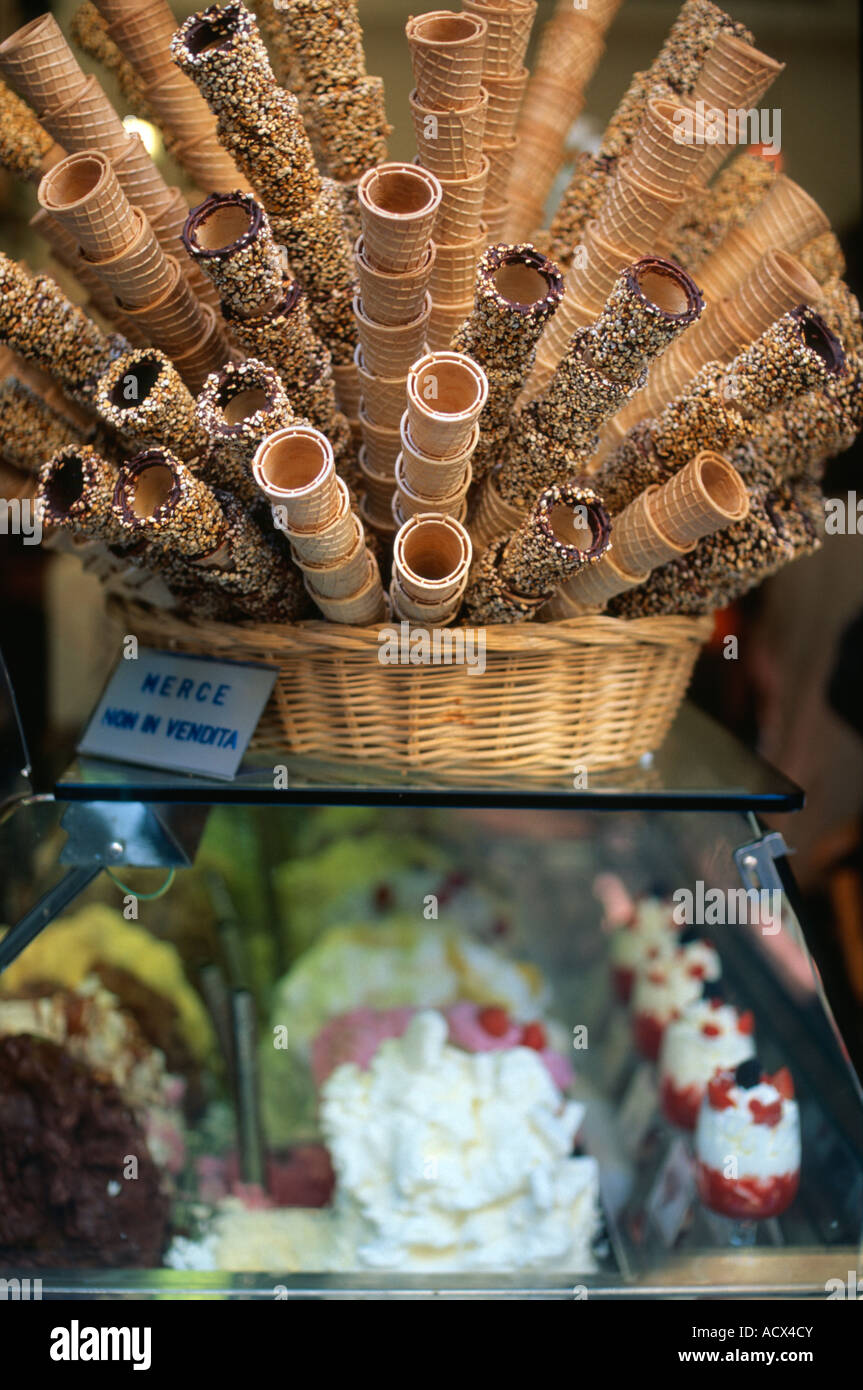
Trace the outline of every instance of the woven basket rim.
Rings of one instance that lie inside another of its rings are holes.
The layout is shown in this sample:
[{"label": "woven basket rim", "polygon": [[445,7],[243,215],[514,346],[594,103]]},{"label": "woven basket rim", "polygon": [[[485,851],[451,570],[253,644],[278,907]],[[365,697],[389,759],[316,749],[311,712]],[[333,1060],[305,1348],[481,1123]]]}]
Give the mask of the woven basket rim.
[{"label": "woven basket rim", "polygon": [[[179,639],[203,644],[229,642],[237,649],[271,647],[274,657],[315,650],[359,653],[379,649],[381,629],[400,626],[396,617],[382,619],[368,628],[316,620],[287,624],[228,624],[211,621],[193,622],[167,611],[114,595],[107,599],[108,616],[122,614],[127,623],[138,615],[141,621],[157,621],[166,646]],[[702,645],[712,634],[714,622],[712,615],[699,616],[672,615],[634,619],[617,619],[601,615],[581,617],[553,623],[530,623],[464,626],[471,631],[483,630],[487,651],[511,655],[549,653],[577,646],[615,646],[632,642],[658,646]],[[458,626],[445,631],[458,632]]]}]

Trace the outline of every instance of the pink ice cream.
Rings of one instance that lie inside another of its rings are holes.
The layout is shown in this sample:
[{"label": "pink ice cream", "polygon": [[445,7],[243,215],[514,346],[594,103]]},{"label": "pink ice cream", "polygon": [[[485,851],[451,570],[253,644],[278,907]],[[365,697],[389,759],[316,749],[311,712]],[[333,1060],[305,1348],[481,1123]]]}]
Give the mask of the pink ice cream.
[{"label": "pink ice cream", "polygon": [[443,1011],[449,1025],[449,1042],[471,1053],[505,1050],[520,1046],[529,1046],[538,1051],[552,1079],[561,1090],[567,1089],[574,1081],[574,1071],[567,1057],[543,1045],[546,1030],[538,1023],[520,1024],[510,1019],[504,1010],[497,1008],[490,1009],[463,1000]]},{"label": "pink ice cream", "polygon": [[366,1070],[382,1042],[391,1038],[400,1038],[406,1030],[416,1010],[406,1007],[378,1010],[362,1007],[337,1016],[329,1021],[316,1036],[311,1045],[311,1069],[316,1084],[319,1088],[338,1066],[350,1062]]},{"label": "pink ice cream", "polygon": [[328,1152],[320,1143],[299,1145],[287,1152],[269,1156],[267,1163],[268,1192],[254,1184],[241,1182],[237,1153],[232,1152],[224,1157],[203,1156],[197,1160],[198,1193],[201,1200],[215,1203],[228,1196],[239,1198],[249,1210],[279,1207],[323,1207],[331,1200],[335,1180]]}]

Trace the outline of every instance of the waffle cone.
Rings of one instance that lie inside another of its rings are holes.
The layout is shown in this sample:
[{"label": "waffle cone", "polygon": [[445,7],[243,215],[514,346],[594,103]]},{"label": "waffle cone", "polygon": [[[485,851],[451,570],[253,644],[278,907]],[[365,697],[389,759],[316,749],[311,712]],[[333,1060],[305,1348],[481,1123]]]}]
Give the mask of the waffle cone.
[{"label": "waffle cone", "polygon": [[332,372],[338,406],[342,413],[351,419],[357,418],[362,395],[362,387],[357,366],[355,362],[333,365]]},{"label": "waffle cone", "polygon": [[128,10],[109,21],[109,35],[149,87],[176,69],[171,58],[170,43],[178,24],[168,6],[145,4],[138,8]]},{"label": "waffle cone", "polygon": [[44,176],[39,186],[38,195],[40,206],[64,225],[93,260],[104,259],[121,251],[129,244],[139,227],[106,154],[95,150],[89,153],[68,156]]},{"label": "waffle cone", "polygon": [[441,110],[463,109],[473,104],[480,95],[487,30],[486,20],[469,14],[456,14],[446,11],[434,11],[408,20],[406,30],[417,97],[424,106]]},{"label": "waffle cone", "polygon": [[536,72],[542,75],[556,74],[575,95],[580,97],[591,78],[602,56],[605,47],[602,30],[594,16],[593,0],[590,0],[589,15],[575,10],[557,14],[545,27],[540,38],[535,66]]},{"label": "waffle cone", "polygon": [[156,300],[145,306],[135,307],[122,306],[126,312],[148,335],[152,343],[170,356],[188,351],[192,344],[198,345],[206,333],[208,322],[204,315],[204,308],[195,297],[180,271],[179,261],[171,256],[167,256],[171,271],[171,284],[167,291]]},{"label": "waffle cone", "polygon": [[398,495],[394,495],[388,508],[384,510],[375,507],[367,496],[361,496],[358,505],[358,514],[366,531],[370,532],[385,544],[390,544],[399,526],[394,519],[394,506]]},{"label": "waffle cone", "polygon": [[485,21],[488,29],[484,53],[483,77],[505,77],[520,70],[524,63],[537,10],[536,0],[529,0],[525,3],[494,6],[478,3],[478,0],[464,0],[463,10]]},{"label": "waffle cone", "polygon": [[71,152],[99,150],[112,159],[128,147],[128,133],[96,78],[91,75],[65,104],[46,112],[43,119],[47,129],[63,148]]},{"label": "waffle cone", "polygon": [[336,486],[338,495],[335,513],[329,522],[315,530],[305,532],[292,530],[290,526],[283,528],[291,544],[292,551],[297,560],[309,565],[329,565],[335,563],[352,551],[359,522],[350,509],[350,492],[344,480],[337,477]]},{"label": "waffle cone", "polygon": [[463,354],[443,350],[431,352],[413,365],[408,374],[407,401],[407,426],[410,438],[418,451],[432,458],[455,458],[467,448],[488,397],[488,382],[484,372],[473,359]]},{"label": "waffle cone", "polygon": [[616,563],[616,552],[608,551],[596,563],[585,566],[561,587],[541,612],[544,619],[555,621],[564,621],[590,611],[601,611],[612,597],[646,581],[648,574],[631,575]]},{"label": "waffle cone", "polygon": [[456,333],[473,311],[474,304],[473,299],[469,299],[460,304],[435,303],[428,325],[427,338],[429,350],[435,352],[443,352],[448,350]]},{"label": "waffle cone", "polygon": [[363,403],[367,418],[376,424],[392,429],[398,429],[402,416],[406,409],[407,376],[392,379],[375,376],[366,371],[362,354],[362,348],[358,347],[355,355]]},{"label": "waffle cone", "polygon": [[427,515],[416,515],[410,518],[396,535],[393,551],[393,576],[410,597],[426,602],[446,602],[462,592],[467,580],[472,558],[472,547],[469,535],[461,524],[445,514],[433,512]]},{"label": "waffle cone", "polygon": [[364,491],[374,514],[385,516],[390,513],[391,502],[396,486],[394,469],[379,473],[369,461],[365,446],[361,446],[358,456],[360,474]]},{"label": "waffle cone", "polygon": [[654,569],[684,554],[693,547],[692,543],[680,544],[675,542],[662,531],[653,517],[651,507],[652,501],[659,488],[655,485],[642,492],[613,522],[613,541],[616,563],[628,573],[637,574]]},{"label": "waffle cone", "polygon": [[484,152],[489,161],[489,172],[484,201],[484,206],[497,207],[506,204],[511,174],[518,142],[517,138],[514,136],[499,145],[486,144]]},{"label": "waffle cone", "polygon": [[440,180],[442,195],[439,211],[434,226],[434,239],[438,245],[461,243],[472,239],[479,234],[489,172],[489,160],[483,155],[482,166],[477,173],[461,179]]},{"label": "waffle cone", "polygon": [[213,283],[187,254],[182,239],[182,233],[188,213],[188,206],[179,189],[168,189],[169,200],[156,211],[148,214],[153,230],[166,253],[177,257],[181,266],[183,274],[197,298],[219,313],[220,299]]},{"label": "waffle cone", "polygon": [[174,365],[192,394],[200,392],[206,379],[212,372],[220,370],[230,359],[230,346],[216,313],[209,306],[197,304],[206,327],[194,347],[185,352],[173,352]]},{"label": "waffle cone", "polygon": [[743,519],[749,511],[749,496],[743,480],[726,458],[713,451],[702,451],[655,493],[650,496],[650,512],[653,520],[662,533],[678,545],[688,546],[726,526]]},{"label": "waffle cone", "polygon": [[459,110],[437,110],[424,106],[418,101],[416,92],[411,93],[410,105],[421,165],[440,178],[456,178],[465,177],[477,172],[481,166],[489,97],[483,88],[479,97],[472,105]]},{"label": "waffle cone", "polygon": [[759,98],[782,71],[785,66],[731,33],[720,32],[708,51],[701,71],[694,86],[693,97],[722,109],[739,108]]},{"label": "waffle cone", "polygon": [[[436,626],[445,625],[454,619],[462,602],[462,595],[458,594],[452,599],[435,603],[423,603],[409,596],[395,578],[391,582],[389,593],[394,615],[397,620],[407,620],[422,626]],[[394,502],[393,512],[399,526],[403,525],[406,518],[399,520],[401,513],[397,510]]]},{"label": "waffle cone", "polygon": [[484,77],[483,83],[488,99],[485,126],[485,139],[491,143],[502,144],[515,134],[529,75],[528,69],[524,66],[520,71],[508,76],[499,78]]},{"label": "waffle cone", "polygon": [[620,164],[598,218],[598,231],[606,241],[637,256],[651,252],[663,227],[683,208],[685,195],[682,188],[675,193],[664,193],[653,185],[646,184],[633,173],[629,160]]},{"label": "waffle cone", "polygon": [[[652,98],[647,101],[642,122],[634,138],[628,165],[634,177],[643,183],[660,191],[674,194],[680,192],[703,160],[705,154],[709,147],[694,140],[680,140],[675,137],[687,128],[679,123],[687,108],[677,99]],[[695,113],[689,112],[688,120],[695,123]]]},{"label": "waffle cone", "polygon": [[479,554],[495,541],[512,533],[522,519],[522,513],[502,498],[497,488],[494,474],[488,474],[481,484],[474,513],[469,528],[475,552]]},{"label": "waffle cone", "polygon": [[152,220],[165,209],[176,191],[169,188],[138,134],[129,133],[126,149],[111,159],[115,174],[130,203],[140,208]]},{"label": "waffle cone", "polygon": [[84,84],[85,76],[53,15],[49,13],[40,16],[21,27],[0,44],[0,71],[17,93],[29,103],[41,118],[47,110],[63,105]]},{"label": "waffle cone", "polygon": [[436,263],[437,250],[433,241],[428,244],[425,260],[412,270],[401,272],[387,272],[378,270],[371,265],[366,253],[364,241],[360,236],[355,245],[354,252],[360,288],[360,298],[365,312],[371,320],[382,325],[395,326],[410,323],[423,311],[427,292]]},{"label": "waffle cone", "polygon": [[705,310],[699,323],[693,326],[692,341],[687,343],[687,348],[699,367],[711,360],[728,362],[751,341],[746,328],[737,317],[731,300],[719,300]]},{"label": "waffle cone", "polygon": [[[595,222],[587,224],[582,240],[587,261],[576,277],[571,273],[569,289],[587,309],[596,306],[597,314],[606,301],[621,271],[636,258],[631,251],[611,243]],[[551,321],[551,330],[560,318],[560,310]],[[566,304],[567,294],[561,308]]]},{"label": "waffle cone", "polygon": [[352,595],[342,598],[328,598],[316,594],[307,579],[306,588],[325,617],[333,622],[361,626],[381,621],[386,616],[386,605],[378,567],[374,557],[370,556],[368,577],[362,588]]},{"label": "waffle cone", "polygon": [[228,152],[223,147],[214,132],[178,143],[172,152],[200,189],[208,193],[215,192],[249,191],[249,181],[237,168]]},{"label": "waffle cone", "polygon": [[173,272],[170,262],[163,251],[145,215],[138,208],[132,208],[139,228],[130,242],[120,253],[108,258],[99,260],[83,258],[85,266],[96,271],[124,306],[141,307],[160,299],[173,285]]},{"label": "waffle cone", "polygon": [[773,248],[794,252],[801,249],[810,240],[830,230],[830,222],[815,200],[798,185],[784,175],[779,175],[770,191],[745,224],[746,235],[763,252]]},{"label": "waffle cone", "polygon": [[357,192],[365,256],[371,266],[385,272],[403,272],[412,270],[424,264],[441,201],[441,188],[434,175],[416,165],[391,163],[369,170],[359,181]]},{"label": "waffle cone", "polygon": [[707,298],[719,299],[731,296],[748,274],[754,269],[764,251],[748,234],[747,225],[743,228],[732,228],[717,249],[698,269],[699,281]]},{"label": "waffle cone", "polygon": [[192,82],[176,68],[173,69],[147,87],[147,99],[160,123],[180,141],[191,141],[208,134],[215,134],[216,122],[209,108]]},{"label": "waffle cone", "polygon": [[483,222],[481,226],[481,236],[486,246],[504,240],[504,231],[510,212],[510,205],[506,204],[496,207],[484,204],[483,211]]},{"label": "waffle cone", "polygon": [[327,565],[308,564],[298,555],[294,555],[295,564],[304,572],[312,597],[335,598],[345,598],[361,590],[369,578],[371,557],[365,545],[365,538],[359,521],[353,517],[356,526],[353,548],[347,555]]},{"label": "waffle cone", "polygon": [[256,484],[273,505],[284,508],[289,537],[296,546],[295,532],[312,533],[328,527],[341,516],[342,497],[336,472],[332,446],[320,432],[307,425],[294,424],[276,431],[261,443],[254,457],[252,471]]},{"label": "waffle cone", "polygon": [[489,243],[488,229],[483,224],[477,237],[465,243],[455,243],[438,248],[430,283],[430,288],[435,308],[443,304],[462,305],[472,297],[475,288],[477,264],[484,249]]},{"label": "waffle cone", "polygon": [[455,457],[442,459],[421,453],[412,441],[406,412],[400,424],[401,446],[401,479],[406,487],[419,497],[429,499],[443,499],[465,494],[467,485],[466,480],[470,472],[470,460],[479,441],[479,425],[475,427],[465,448]]},{"label": "waffle cone", "polygon": [[354,300],[354,311],[366,370],[372,374],[390,378],[405,376],[413,363],[423,354],[432,304],[430,296],[426,295],[422,312],[414,319],[405,325],[384,325],[373,322],[366,314],[358,297]]},{"label": "waffle cone", "polygon": [[359,417],[368,466],[378,474],[394,477],[395,462],[401,447],[399,429],[373,423],[365,410],[361,408]]},{"label": "waffle cone", "polygon": [[568,287],[556,312],[549,322],[540,340],[535,363],[528,380],[527,389],[529,395],[534,396],[540,393],[548,383],[557,364],[563,356],[571,338],[578,329],[591,326],[600,312],[602,305],[595,307],[574,296],[582,291],[581,281]]}]

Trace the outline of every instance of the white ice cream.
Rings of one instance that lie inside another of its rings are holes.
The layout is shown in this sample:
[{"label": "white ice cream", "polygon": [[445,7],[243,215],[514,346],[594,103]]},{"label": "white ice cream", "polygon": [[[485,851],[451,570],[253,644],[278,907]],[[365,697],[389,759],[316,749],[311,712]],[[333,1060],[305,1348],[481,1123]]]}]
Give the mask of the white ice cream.
[{"label": "white ice cream", "polygon": [[[692,1086],[704,1087],[717,1070],[732,1070],[741,1062],[755,1055],[754,1037],[738,1030],[739,1011],[728,1003],[716,1008],[707,1000],[699,1000],[685,1009],[682,1017],[670,1023],[664,1033],[659,1063],[661,1079],[668,1078],[679,1091]],[[719,1036],[705,1035],[702,1029],[706,1024],[720,1029]]]},{"label": "white ice cream", "polygon": [[[728,1095],[734,1104],[726,1109],[714,1109],[705,1096],[699,1115],[695,1137],[695,1156],[707,1166],[726,1176],[739,1177],[767,1178],[793,1173],[799,1168],[801,1153],[799,1110],[795,1100],[782,1099],[782,1117],[776,1126],[755,1123],[748,1103],[754,1099],[765,1105],[773,1104],[781,1095],[772,1084],[762,1083],[748,1090],[734,1086]],[[736,1160],[736,1171],[729,1172],[731,1159]]]},{"label": "white ice cream", "polygon": [[676,949],[673,954],[648,963],[638,972],[633,991],[631,1006],[634,1014],[651,1016],[667,1022],[701,997],[703,980],[717,980],[721,973],[721,963],[717,952],[706,942],[696,941]]},{"label": "white ice cream", "polygon": [[656,898],[649,898],[640,901],[636,906],[636,920],[631,924],[619,927],[613,933],[610,944],[610,955],[613,964],[616,968],[634,970],[642,966],[654,952],[656,956],[669,954],[676,948],[678,927],[674,923],[672,917],[672,905],[667,901]]}]

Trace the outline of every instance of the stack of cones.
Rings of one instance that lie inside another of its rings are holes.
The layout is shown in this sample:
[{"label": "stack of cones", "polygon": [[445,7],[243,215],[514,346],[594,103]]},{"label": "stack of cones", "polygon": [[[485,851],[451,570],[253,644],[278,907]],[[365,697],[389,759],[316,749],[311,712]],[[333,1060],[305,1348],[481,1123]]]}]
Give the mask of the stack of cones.
[{"label": "stack of cones", "polygon": [[128,449],[135,453],[150,446],[167,448],[189,462],[202,454],[207,446],[207,436],[196,421],[194,399],[167,356],[155,349],[147,348],[121,354],[100,378],[95,404],[101,418],[112,427]]},{"label": "stack of cones", "polygon": [[165,255],[142,209],[131,206],[106,155],[96,152],[69,155],[44,176],[37,192],[42,210],[59,221],[78,242],[83,263],[109,287],[123,313],[144,331],[152,344],[174,357],[179,371],[191,389],[198,390],[207,374],[227,358],[229,347],[212,311],[195,298],[174,257]]},{"label": "stack of cones", "polygon": [[333,451],[325,436],[305,424],[297,423],[277,431],[262,442],[253,461],[253,474],[257,485],[272,504],[274,524],[289,537],[294,561],[303,572],[307,591],[321,612],[332,621],[354,625],[366,625],[380,620],[387,610],[377,564],[366,545],[362,523],[351,509],[348,488],[336,473]]},{"label": "stack of cones", "polygon": [[399,529],[393,547],[393,573],[390,594],[395,617],[429,627],[447,626],[457,616],[467,584],[472,560],[471,539],[458,521],[445,514],[432,513],[409,518]]},{"label": "stack of cones", "polygon": [[713,255],[707,258],[699,268],[699,277],[707,294],[717,298],[731,295],[767,251],[774,250],[796,253],[814,238],[830,230],[829,220],[812,197],[785,175],[779,175],[770,191],[742,226],[731,230]]},{"label": "stack of cones", "polygon": [[487,31],[482,74],[491,121],[487,116],[483,152],[490,162],[483,211],[488,240],[495,241],[502,236],[509,214],[509,191],[518,142],[515,132],[519,107],[513,100],[514,90],[523,92],[526,78],[525,59],[537,10],[536,0],[464,0],[464,11],[486,21]]},{"label": "stack of cones", "polygon": [[470,358],[459,353],[430,353],[414,364],[407,381],[407,408],[400,423],[401,449],[395,469],[398,492],[391,506],[397,526],[413,515],[432,511],[464,520],[467,508],[466,496],[471,482],[471,459],[479,440],[479,420],[488,397],[488,383],[484,371]]},{"label": "stack of cones", "polygon": [[518,142],[509,187],[510,213],[503,233],[508,240],[519,241],[542,225],[546,200],[564,159],[567,138],[583,107],[585,91],[604,51],[604,34],[618,9],[621,0],[601,0],[582,7],[573,5],[571,0],[558,0],[557,10],[542,32],[535,68],[522,104],[517,134]]},{"label": "stack of cones", "polygon": [[471,311],[475,268],[487,237],[482,218],[488,188],[490,165],[483,149],[488,97],[481,83],[489,25],[477,9],[460,15],[440,10],[410,19],[406,27],[415,83],[411,103],[420,165],[434,172],[440,180],[442,195],[434,229],[437,256],[431,286],[433,305],[428,330],[428,345],[435,350],[448,348],[454,333]]},{"label": "stack of cones", "polygon": [[708,52],[702,69],[694,85],[690,99],[693,106],[702,101],[708,110],[719,111],[727,138],[714,142],[698,168],[697,184],[706,187],[734,144],[739,143],[741,132],[729,129],[731,116],[735,122],[737,114],[755,106],[785,66],[733,33],[725,31],[719,34]]},{"label": "stack of cones", "polygon": [[613,521],[613,546],[592,569],[581,572],[562,586],[542,614],[550,620],[564,619],[602,610],[611,598],[646,581],[651,571],[690,552],[701,539],[744,519],[749,509],[749,495],[741,476],[722,454],[703,450],[664,485],[647,488]]},{"label": "stack of cones", "polygon": [[430,236],[441,201],[441,185],[432,173],[412,165],[386,164],[365,173],[358,188],[362,233],[355,247],[355,260],[361,289],[354,306],[360,341],[355,357],[361,388],[359,421],[363,442],[359,460],[364,494],[361,505],[364,522],[386,538],[394,534],[392,503],[396,487],[395,467],[401,448],[399,425],[406,406],[408,370],[424,353],[432,302],[427,289],[436,261],[436,248]]}]

